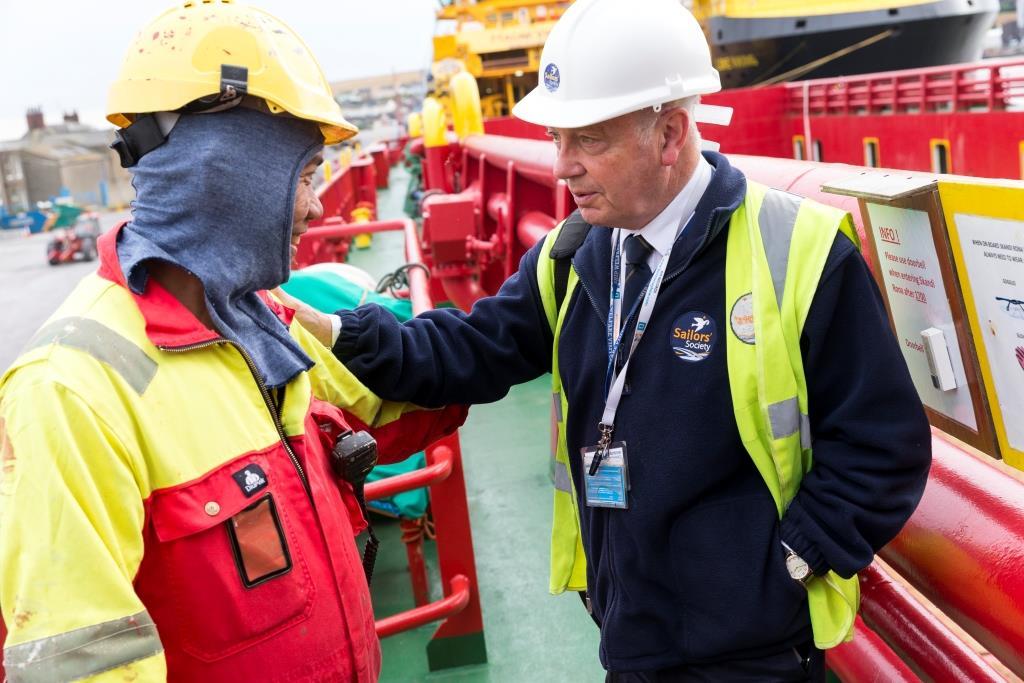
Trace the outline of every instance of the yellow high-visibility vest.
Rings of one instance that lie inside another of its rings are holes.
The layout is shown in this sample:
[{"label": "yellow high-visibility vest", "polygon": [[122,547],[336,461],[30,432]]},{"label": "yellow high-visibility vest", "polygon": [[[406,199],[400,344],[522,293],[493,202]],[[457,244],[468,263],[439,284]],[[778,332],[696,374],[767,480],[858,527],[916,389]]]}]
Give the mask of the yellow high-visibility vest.
[{"label": "yellow high-visibility vest", "polygon": [[[731,394],[738,430],[746,449],[771,492],[780,520],[812,463],[807,391],[800,345],[801,332],[831,247],[840,230],[859,246],[859,240],[848,213],[748,181],[745,200],[733,214],[727,237],[725,316],[745,332],[743,340],[738,334],[728,335],[726,350]],[[547,319],[554,333],[551,373],[558,429],[554,468],[554,513],[551,543],[550,586],[551,593],[586,590],[586,557],[583,549],[577,501],[570,472],[564,425],[570,408],[561,387],[558,360],[560,330],[578,277],[570,268],[565,297],[556,311],[555,261],[549,256],[564,222],[547,235],[538,261],[537,278]],[[851,639],[860,597],[857,576],[845,579],[831,571],[807,583],[811,622],[816,646],[825,650]]]}]

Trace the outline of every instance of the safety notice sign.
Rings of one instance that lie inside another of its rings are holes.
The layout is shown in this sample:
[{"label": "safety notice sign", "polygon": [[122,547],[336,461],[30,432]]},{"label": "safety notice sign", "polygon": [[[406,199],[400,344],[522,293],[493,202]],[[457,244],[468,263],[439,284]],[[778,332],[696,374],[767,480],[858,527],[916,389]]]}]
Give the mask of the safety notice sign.
[{"label": "safety notice sign", "polygon": [[[877,254],[877,267],[882,279],[896,335],[915,385],[924,404],[936,411],[976,431],[977,421],[971,394],[968,385],[953,316],[947,296],[930,220],[926,211],[872,203],[867,203],[873,239]],[[934,360],[936,351],[946,354],[953,373],[952,388],[943,388],[935,378]],[[937,330],[942,333],[929,341],[935,346],[928,350],[925,332]],[[929,352],[934,356],[930,365],[928,356]]]},{"label": "safety notice sign", "polygon": [[1008,444],[1016,450],[1024,450],[1024,225],[1022,221],[958,213],[954,216],[961,251],[979,327],[978,334],[984,345],[992,382]]}]

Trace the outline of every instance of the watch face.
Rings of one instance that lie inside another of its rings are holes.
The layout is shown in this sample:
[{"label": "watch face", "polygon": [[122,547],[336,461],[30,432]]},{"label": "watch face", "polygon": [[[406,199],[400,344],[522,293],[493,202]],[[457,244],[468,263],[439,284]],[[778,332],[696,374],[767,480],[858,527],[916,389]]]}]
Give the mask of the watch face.
[{"label": "watch face", "polygon": [[786,556],[786,567],[792,579],[802,581],[808,577],[811,572],[808,564],[801,558],[793,553]]}]

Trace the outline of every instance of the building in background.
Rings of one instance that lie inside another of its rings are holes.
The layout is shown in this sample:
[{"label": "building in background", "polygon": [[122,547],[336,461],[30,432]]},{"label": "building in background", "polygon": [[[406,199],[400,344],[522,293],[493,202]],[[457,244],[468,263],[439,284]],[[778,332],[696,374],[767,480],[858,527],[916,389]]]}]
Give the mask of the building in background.
[{"label": "building in background", "polygon": [[69,196],[74,203],[85,206],[112,207],[127,205],[133,195],[129,173],[120,166],[118,156],[108,147],[114,138],[113,130],[102,130],[80,123],[76,112],[65,113],[61,124],[46,125],[42,111],[35,107],[26,113],[27,132],[21,139],[0,143],[0,199],[9,212],[23,211],[58,196]]},{"label": "building in background", "polygon": [[0,142],[0,205],[13,212],[27,209],[29,205],[29,198],[20,150],[21,148],[20,142]]},{"label": "building in background", "polygon": [[361,128],[357,140],[365,146],[400,137],[404,132],[407,114],[420,110],[427,91],[427,77],[425,71],[412,71],[336,82],[330,85],[348,120]]}]

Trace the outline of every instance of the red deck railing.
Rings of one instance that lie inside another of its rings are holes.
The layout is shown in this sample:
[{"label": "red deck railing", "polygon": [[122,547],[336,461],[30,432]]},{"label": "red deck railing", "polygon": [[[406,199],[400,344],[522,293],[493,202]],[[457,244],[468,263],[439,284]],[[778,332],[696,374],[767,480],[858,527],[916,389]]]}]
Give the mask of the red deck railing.
[{"label": "red deck railing", "polygon": [[805,159],[917,171],[1016,179],[1024,177],[1024,58],[1018,57],[955,65],[804,81],[769,86],[727,90],[702,98],[709,104],[732,107],[735,113],[728,129],[701,125],[702,132],[707,138],[721,143],[722,153]]},{"label": "red deck railing", "polygon": [[854,114],[944,112],[971,111],[1001,111],[1024,108],[1024,57],[975,63],[814,80],[785,85],[787,114],[798,115],[804,114],[805,98],[809,114],[846,116]]}]

